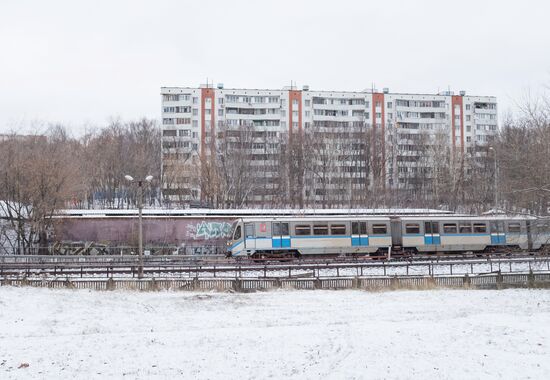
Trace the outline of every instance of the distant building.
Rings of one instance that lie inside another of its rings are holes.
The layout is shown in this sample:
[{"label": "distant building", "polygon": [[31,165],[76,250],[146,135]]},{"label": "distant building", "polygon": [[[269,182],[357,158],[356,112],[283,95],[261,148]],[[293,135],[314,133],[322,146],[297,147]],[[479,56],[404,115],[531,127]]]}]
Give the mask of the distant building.
[{"label": "distant building", "polygon": [[[272,204],[285,186],[286,191],[303,198],[318,202],[328,199],[344,206],[344,199],[376,186],[388,189],[405,189],[417,186],[419,181],[429,181],[435,174],[437,165],[443,156],[452,158],[453,163],[460,162],[461,170],[469,170],[464,157],[482,156],[490,139],[497,131],[497,105],[495,96],[468,96],[462,91],[457,95],[449,91],[438,94],[414,94],[390,93],[388,89],[356,92],[326,91],[311,91],[307,85],[301,89],[291,87],[280,90],[258,89],[226,89],[220,84],[215,87],[210,86],[190,87],[161,87],[162,118],[163,172],[173,174],[164,176],[163,193],[166,199],[203,200],[205,191],[205,173],[215,158],[212,152],[216,151],[218,155],[236,147],[247,151],[238,160],[249,160],[253,169],[243,175],[253,179],[247,204]],[[306,137],[299,142],[307,152],[300,152],[308,161],[300,165],[308,167],[291,168],[293,151],[292,138],[297,132]]]}]

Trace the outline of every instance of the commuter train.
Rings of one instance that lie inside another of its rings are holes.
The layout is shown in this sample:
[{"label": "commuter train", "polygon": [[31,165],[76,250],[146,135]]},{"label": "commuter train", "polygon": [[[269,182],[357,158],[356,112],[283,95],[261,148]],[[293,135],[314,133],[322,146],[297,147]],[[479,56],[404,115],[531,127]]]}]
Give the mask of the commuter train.
[{"label": "commuter train", "polygon": [[547,222],[524,216],[509,217],[505,216],[423,216],[316,216],[246,217],[240,218],[234,223],[232,236],[228,243],[228,256],[260,258],[343,255],[369,255],[376,256],[385,255],[389,252],[399,255],[410,255],[422,253],[502,252],[538,250],[542,248],[550,248],[550,230]]}]

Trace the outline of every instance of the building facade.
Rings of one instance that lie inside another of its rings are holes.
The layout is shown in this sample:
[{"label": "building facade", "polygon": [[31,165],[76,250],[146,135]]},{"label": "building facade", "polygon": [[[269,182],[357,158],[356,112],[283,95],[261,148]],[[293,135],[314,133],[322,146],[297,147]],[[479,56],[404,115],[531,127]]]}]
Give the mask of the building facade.
[{"label": "building facade", "polygon": [[302,88],[290,87],[279,90],[257,89],[226,89],[220,84],[214,87],[161,87],[163,196],[168,200],[179,201],[206,200],[212,202],[213,194],[225,193],[233,202],[224,206],[277,205],[283,206],[288,196],[296,198],[289,203],[302,205],[311,202],[325,206],[337,204],[344,206],[354,198],[360,199],[368,189],[381,188],[392,190],[418,189],[432,182],[438,172],[437,166],[443,162],[451,162],[465,172],[470,171],[476,160],[466,159],[484,155],[493,135],[497,134],[497,105],[495,96],[468,96],[462,91],[457,95],[449,91],[438,94],[408,94],[371,90],[358,92],[312,91],[306,85]]}]

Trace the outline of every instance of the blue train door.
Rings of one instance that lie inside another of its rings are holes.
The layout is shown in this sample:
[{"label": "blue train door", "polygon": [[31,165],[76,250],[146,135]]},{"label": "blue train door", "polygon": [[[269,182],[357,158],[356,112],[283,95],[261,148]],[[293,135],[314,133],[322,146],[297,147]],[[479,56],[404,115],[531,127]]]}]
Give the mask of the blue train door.
[{"label": "blue train door", "polygon": [[289,248],[290,244],[289,223],[287,222],[274,222],[272,225],[272,248]]},{"label": "blue train door", "polygon": [[491,229],[491,244],[494,245],[502,245],[506,244],[506,236],[504,228],[504,221],[491,221],[490,225]]},{"label": "blue train door", "polygon": [[439,223],[434,221],[427,221],[424,225],[424,244],[427,245],[439,245],[441,244],[441,240],[439,230]]},{"label": "blue train door", "polygon": [[352,246],[369,246],[369,241],[367,231],[367,222],[351,222],[352,229],[351,240]]}]

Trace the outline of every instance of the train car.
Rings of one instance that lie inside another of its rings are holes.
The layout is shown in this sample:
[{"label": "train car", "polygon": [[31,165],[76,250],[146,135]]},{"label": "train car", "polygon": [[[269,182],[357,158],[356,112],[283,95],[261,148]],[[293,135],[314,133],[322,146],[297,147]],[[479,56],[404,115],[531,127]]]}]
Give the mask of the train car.
[{"label": "train car", "polygon": [[537,242],[530,238],[532,219],[524,217],[476,217],[472,216],[440,217],[405,217],[401,218],[401,239],[393,242],[402,246],[404,250],[419,252],[472,252],[508,249],[526,250],[540,248],[541,242]]},{"label": "train car", "polygon": [[234,224],[232,237],[229,243],[228,254],[235,257],[245,256],[260,257],[290,257],[321,255],[380,255],[391,251],[397,254],[478,252],[534,250],[550,245],[550,232],[546,223],[542,223],[531,217],[481,216],[456,216],[425,215],[421,216],[349,216],[329,217],[325,216],[241,218]]},{"label": "train car", "polygon": [[392,242],[390,222],[390,217],[333,217],[322,216],[318,217],[292,217],[270,218],[240,218],[234,225],[232,239],[228,242],[230,255],[235,257],[244,256],[264,257],[271,256],[294,257],[311,255],[372,254],[390,248]]}]

